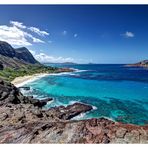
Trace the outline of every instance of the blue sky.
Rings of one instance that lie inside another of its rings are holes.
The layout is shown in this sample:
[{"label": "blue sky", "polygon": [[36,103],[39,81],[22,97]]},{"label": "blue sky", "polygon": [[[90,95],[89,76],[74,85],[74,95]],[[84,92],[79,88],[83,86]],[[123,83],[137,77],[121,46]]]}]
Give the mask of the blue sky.
[{"label": "blue sky", "polygon": [[144,6],[121,5],[84,5],[72,5],[74,6],[66,5],[21,5],[23,6],[15,5],[0,5],[0,39],[9,42],[14,47],[26,46],[40,62],[68,62],[70,61],[80,63],[86,63],[90,62],[97,63],[133,63],[144,59],[148,59],[148,6]]}]

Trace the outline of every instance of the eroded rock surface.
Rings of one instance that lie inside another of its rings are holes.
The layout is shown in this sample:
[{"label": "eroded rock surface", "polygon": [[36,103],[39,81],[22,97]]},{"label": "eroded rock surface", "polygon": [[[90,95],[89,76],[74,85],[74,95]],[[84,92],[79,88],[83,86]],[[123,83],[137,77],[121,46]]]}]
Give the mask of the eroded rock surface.
[{"label": "eroded rock surface", "polygon": [[40,101],[32,98],[33,97],[25,97],[20,93],[18,89],[11,84],[0,80],[0,143],[148,143],[148,125],[143,126],[139,126],[127,124],[124,124],[117,122],[112,121],[104,118],[83,120],[79,121],[73,120],[69,120],[80,114],[91,110],[92,108],[90,105],[86,105],[81,103],[77,103],[70,105],[66,107],[62,106],[51,108],[46,111],[43,107],[47,102],[52,100],[48,99]]}]

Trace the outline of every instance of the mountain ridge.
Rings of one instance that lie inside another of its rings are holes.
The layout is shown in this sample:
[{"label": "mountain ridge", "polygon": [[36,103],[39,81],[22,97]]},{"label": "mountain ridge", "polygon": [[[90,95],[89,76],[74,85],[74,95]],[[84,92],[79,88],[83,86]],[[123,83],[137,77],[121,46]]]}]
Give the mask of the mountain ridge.
[{"label": "mountain ridge", "polygon": [[40,64],[33,56],[26,47],[14,48],[8,43],[3,41],[0,41],[0,63],[2,67],[3,65],[3,68],[8,68],[6,67],[13,68],[20,68],[26,65],[33,64]]}]

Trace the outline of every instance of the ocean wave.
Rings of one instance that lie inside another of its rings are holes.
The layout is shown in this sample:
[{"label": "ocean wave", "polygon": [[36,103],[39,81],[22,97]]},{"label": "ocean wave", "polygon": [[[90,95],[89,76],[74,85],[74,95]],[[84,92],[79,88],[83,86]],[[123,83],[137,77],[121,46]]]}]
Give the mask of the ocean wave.
[{"label": "ocean wave", "polygon": [[80,120],[85,118],[86,114],[87,113],[82,113],[72,118],[71,120]]},{"label": "ocean wave", "polygon": [[27,84],[31,83],[44,77],[51,76],[55,76],[68,75],[72,75],[79,76],[81,75],[74,73],[77,72],[82,72],[87,71],[89,70],[85,70],[73,69],[76,71],[72,72],[65,72],[57,73],[45,74],[37,76],[34,77],[30,79],[16,85],[16,87],[21,87]]},{"label": "ocean wave", "polygon": [[20,92],[25,95],[28,94],[29,94],[33,92],[33,88],[31,86],[29,90],[23,89],[25,88],[20,88]]},{"label": "ocean wave", "polygon": [[27,84],[31,83],[44,77],[51,76],[65,75],[72,74],[72,72],[60,72],[62,73],[57,73],[45,74],[37,76],[34,76],[34,77],[30,79],[15,85],[17,87],[21,87]]},{"label": "ocean wave", "polygon": [[104,116],[101,116],[97,118],[104,118],[114,122],[118,122],[111,117]]},{"label": "ocean wave", "polygon": [[54,75],[52,76],[64,75],[71,74],[73,72],[60,72],[62,73],[58,73],[48,74],[49,76],[52,75],[50,76]]},{"label": "ocean wave", "polygon": [[41,74],[43,75],[34,76],[34,77],[30,79],[15,85],[17,87],[21,87],[27,84],[35,81],[44,77],[48,76],[50,74]]},{"label": "ocean wave", "polygon": [[71,105],[75,103],[82,103],[78,101],[71,101],[67,104]]},{"label": "ocean wave", "polygon": [[82,72],[91,71],[89,70],[78,70],[80,69],[76,70],[76,72]]},{"label": "ocean wave", "polygon": [[75,73],[71,73],[68,75],[75,76],[80,76],[80,75]]},{"label": "ocean wave", "polygon": [[92,106],[93,110],[97,110],[97,107],[96,106]]},{"label": "ocean wave", "polygon": [[64,73],[59,73],[49,74],[49,76],[58,76],[67,75],[76,76],[80,76],[80,75],[74,72],[62,72]]},{"label": "ocean wave", "polygon": [[54,98],[52,101],[48,101],[47,104],[48,105],[54,102]]},{"label": "ocean wave", "polygon": [[84,70],[73,68],[69,68],[75,71],[73,72],[80,72],[91,71],[89,70]]}]

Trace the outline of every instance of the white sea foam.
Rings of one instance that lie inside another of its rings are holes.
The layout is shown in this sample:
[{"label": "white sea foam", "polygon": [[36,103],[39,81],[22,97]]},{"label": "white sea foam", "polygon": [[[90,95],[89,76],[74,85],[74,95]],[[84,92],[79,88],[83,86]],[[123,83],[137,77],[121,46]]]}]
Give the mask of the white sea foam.
[{"label": "white sea foam", "polygon": [[[20,87],[32,82],[37,80],[41,78],[49,75],[50,74],[43,74],[41,75],[35,75],[30,78],[29,79],[17,84],[15,84],[16,87]],[[23,78],[22,77],[22,79],[23,79]]]},{"label": "white sea foam", "polygon": [[80,114],[77,116],[76,116],[70,120],[78,120],[83,119],[86,115],[86,113],[82,113]]},{"label": "white sea foam", "polygon": [[90,71],[88,70],[81,70],[77,69],[76,72],[81,72]]},{"label": "white sea foam", "polygon": [[72,68],[70,68],[74,70],[75,71],[73,72],[64,72],[58,73],[44,74],[38,74],[40,75],[37,74],[26,80],[24,80],[24,81],[14,85],[17,87],[20,87],[32,82],[33,82],[44,77],[49,76],[53,76],[68,75],[72,75],[79,76],[79,74],[73,73],[75,72],[79,72],[90,71],[88,70],[82,70]]},{"label": "white sea foam", "polygon": [[60,72],[62,73],[58,73],[48,74],[50,76],[51,75],[55,76],[58,75],[56,76],[61,75],[65,75],[73,73],[71,72]]},{"label": "white sea foam", "polygon": [[54,100],[50,100],[52,101],[48,101],[47,104],[48,105],[54,102]]},{"label": "white sea foam", "polygon": [[104,118],[110,120],[114,122],[118,122],[113,119],[114,118],[104,116],[100,116],[100,117],[97,118]]},{"label": "white sea foam", "polygon": [[73,68],[69,68],[75,71],[79,70],[80,69]]},{"label": "white sea foam", "polygon": [[82,103],[78,101],[71,101],[70,100],[69,105],[71,105],[75,103]]},{"label": "white sea foam", "polygon": [[[53,76],[64,75],[68,75],[73,73],[71,72],[60,72],[62,73],[58,73],[44,74],[38,74],[40,75],[37,74],[29,77],[32,77],[27,80],[24,80],[24,81],[14,85],[17,87],[20,87],[32,82],[33,82],[44,77],[49,76]],[[19,79],[21,79],[20,77]],[[26,77],[27,77],[27,76],[26,75]],[[22,77],[22,79],[23,79],[23,78]]]},{"label": "white sea foam", "polygon": [[33,92],[33,88],[31,87],[30,86],[30,90],[26,90],[22,88],[20,89],[21,93],[25,95],[26,94],[32,93]]},{"label": "white sea foam", "polygon": [[74,68],[69,68],[75,71],[73,72],[81,72],[90,71],[88,70],[82,70]]},{"label": "white sea foam", "polygon": [[80,76],[80,75],[75,73],[71,73],[68,75],[76,76]]},{"label": "white sea foam", "polygon": [[93,110],[97,110],[97,107],[96,106],[92,106]]}]

